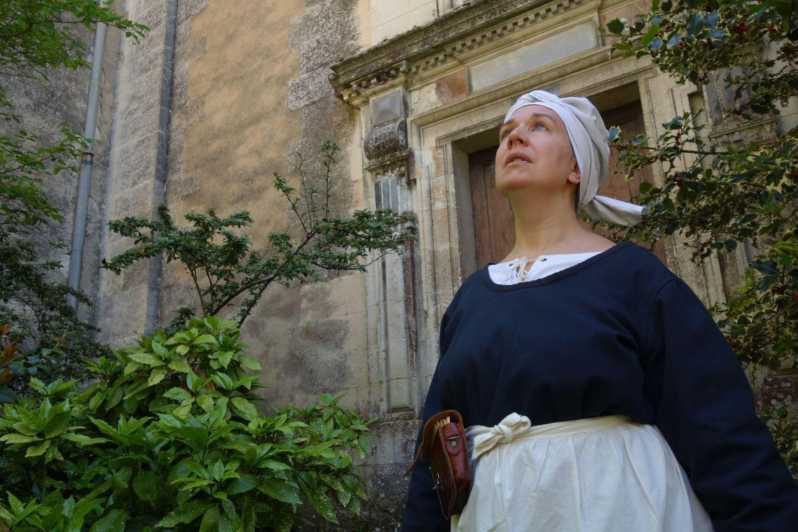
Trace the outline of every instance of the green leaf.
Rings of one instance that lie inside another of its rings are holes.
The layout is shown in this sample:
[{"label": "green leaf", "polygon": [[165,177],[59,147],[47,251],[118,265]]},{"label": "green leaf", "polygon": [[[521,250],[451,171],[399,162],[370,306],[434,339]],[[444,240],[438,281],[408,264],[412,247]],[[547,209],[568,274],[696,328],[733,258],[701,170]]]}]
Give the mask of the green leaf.
[{"label": "green leaf", "polygon": [[212,335],[208,334],[204,334],[194,339],[193,344],[200,345],[218,345],[217,338]]},{"label": "green leaf", "polygon": [[139,370],[142,366],[142,365],[135,362],[131,362],[127,363],[123,371],[123,375],[127,376],[132,374]]},{"label": "green leaf", "polygon": [[224,463],[220,461],[216,461],[210,468],[210,473],[213,479],[217,481],[221,480],[224,474],[225,470]]},{"label": "green leaf", "polygon": [[159,384],[163,380],[167,373],[166,369],[162,368],[156,368],[152,370],[148,379],[148,386],[153,386]]},{"label": "green leaf", "polygon": [[355,515],[359,515],[360,513],[360,501],[361,500],[356,497],[352,497],[352,498],[349,505],[348,506],[348,510],[355,514]]},{"label": "green leaf", "polygon": [[262,368],[261,363],[255,358],[251,356],[247,355],[241,355],[239,358],[239,362],[244,369],[251,371],[260,371]]},{"label": "green leaf", "polygon": [[98,409],[101,404],[106,397],[106,392],[102,391],[98,391],[93,395],[89,401],[88,405],[90,410],[94,411]]},{"label": "green leaf", "polygon": [[303,491],[314,508],[325,520],[337,524],[338,522],[333,502],[325,492],[326,488],[322,485],[311,486],[303,483],[304,487]]},{"label": "green leaf", "polygon": [[219,372],[215,373],[211,376],[212,381],[218,386],[225,390],[229,391],[234,388],[234,383],[231,377],[224,373]]},{"label": "green leaf", "polygon": [[152,367],[164,366],[164,362],[152,355],[144,353],[134,353],[128,356],[133,361]]},{"label": "green leaf", "polygon": [[124,531],[126,522],[128,518],[127,512],[119,509],[113,509],[99,520],[91,527],[90,532],[117,532]]},{"label": "green leaf", "polygon": [[94,438],[83,434],[75,433],[67,433],[62,436],[62,438],[76,443],[81,446],[86,446],[99,444],[108,442],[108,440],[104,438]]},{"label": "green leaf", "polygon": [[137,496],[144,501],[153,502],[157,501],[159,492],[159,477],[152,471],[140,471],[133,479],[132,487]]},{"label": "green leaf", "polygon": [[50,440],[45,440],[40,444],[36,446],[29,447],[25,455],[26,458],[36,457],[42,455],[50,448],[51,442]]},{"label": "green leaf", "polygon": [[0,436],[0,441],[10,444],[23,444],[35,442],[40,440],[41,438],[33,436],[28,436],[17,433],[13,433],[11,434],[7,434],[1,437]]},{"label": "green leaf", "polygon": [[212,503],[203,503],[196,501],[190,501],[185,505],[177,508],[160,521],[156,526],[162,528],[173,528],[181,524],[190,524],[209,509]]},{"label": "green leaf", "polygon": [[190,369],[187,373],[186,379],[186,383],[190,390],[197,392],[203,384],[203,380],[195,373]]},{"label": "green leaf", "polygon": [[[43,429],[45,436],[49,438],[57,436],[65,432],[69,427],[71,420],[71,413],[66,409],[67,407],[64,403],[59,403],[53,410],[52,416]],[[56,412],[59,408],[64,409],[64,410]]]},{"label": "green leaf", "polygon": [[182,479],[179,479],[173,482],[176,484],[180,483],[180,491],[192,491],[198,488],[203,488],[209,486],[213,484],[213,482],[209,480],[199,479],[186,480]]},{"label": "green leaf", "polygon": [[232,359],[234,352],[230,351],[226,351],[218,354],[217,359],[223,368],[227,369]]},{"label": "green leaf", "polygon": [[184,402],[173,410],[172,412],[175,417],[182,419],[184,419],[190,414],[193,403],[192,399]]},{"label": "green leaf", "polygon": [[203,394],[197,397],[197,403],[204,412],[208,413],[213,409],[214,405],[214,401],[212,396]]},{"label": "green leaf", "polygon": [[250,474],[243,474],[240,478],[234,479],[227,485],[227,493],[230,495],[237,495],[248,492],[256,487],[258,482],[255,476]]},{"label": "green leaf", "polygon": [[183,373],[187,373],[190,375],[192,371],[190,366],[186,360],[181,358],[177,358],[172,360],[169,364],[169,368],[177,372]]},{"label": "green leaf", "polygon": [[183,402],[192,399],[193,397],[189,392],[182,388],[177,387],[173,387],[163,394],[163,398],[171,399],[182,403]]},{"label": "green leaf", "polygon": [[612,34],[619,35],[622,33],[625,27],[625,23],[619,19],[614,19],[607,24],[607,28]]},{"label": "green leaf", "polygon": [[256,407],[249,401],[241,397],[235,397],[231,399],[233,407],[238,414],[248,421],[251,421],[257,418],[259,414]]},{"label": "green leaf", "polygon": [[265,459],[258,462],[258,467],[275,471],[286,471],[291,469],[290,465],[274,460],[269,459]]},{"label": "green leaf", "polygon": [[352,495],[350,491],[344,488],[335,490],[337,498],[339,502],[342,506],[347,507],[352,499]]},{"label": "green leaf", "polygon": [[182,344],[183,345],[178,345],[176,349],[174,350],[180,355],[186,355],[189,351],[190,349],[188,345]]},{"label": "green leaf", "polygon": [[217,506],[213,506],[206,511],[200,524],[199,532],[216,532],[218,531],[221,515]]},{"label": "green leaf", "polygon": [[42,395],[48,395],[46,386],[39,378],[32,377],[29,381],[29,386],[38,393]]},{"label": "green leaf", "polygon": [[101,509],[102,506],[100,501],[90,497],[85,497],[79,501],[75,505],[70,517],[67,530],[70,532],[81,532],[85,518],[88,514],[96,510]]},{"label": "green leaf", "polygon": [[301,505],[301,500],[299,494],[299,489],[297,485],[289,482],[275,479],[265,479],[261,478],[258,482],[257,489],[261,492],[274,499],[286,503],[296,505]]}]

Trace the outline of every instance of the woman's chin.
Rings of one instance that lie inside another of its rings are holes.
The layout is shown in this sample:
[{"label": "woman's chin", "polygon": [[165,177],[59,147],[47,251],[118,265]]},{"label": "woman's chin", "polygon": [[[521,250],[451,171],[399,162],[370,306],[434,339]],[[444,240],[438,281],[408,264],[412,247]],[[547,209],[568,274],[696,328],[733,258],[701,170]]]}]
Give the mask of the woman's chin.
[{"label": "woman's chin", "polygon": [[510,178],[505,179],[496,179],[495,183],[495,187],[498,192],[505,194],[521,191],[528,189],[532,189],[536,187],[536,183],[532,180],[528,179]]}]

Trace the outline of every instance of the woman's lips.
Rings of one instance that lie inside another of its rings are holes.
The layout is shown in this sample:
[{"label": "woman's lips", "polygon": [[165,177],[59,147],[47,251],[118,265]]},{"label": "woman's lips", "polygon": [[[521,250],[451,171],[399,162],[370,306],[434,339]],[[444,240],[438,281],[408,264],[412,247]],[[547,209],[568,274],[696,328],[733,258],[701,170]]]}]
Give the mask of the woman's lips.
[{"label": "woman's lips", "polygon": [[525,155],[519,154],[513,154],[506,158],[505,166],[508,166],[514,163],[518,163],[529,164],[531,163],[531,159]]}]

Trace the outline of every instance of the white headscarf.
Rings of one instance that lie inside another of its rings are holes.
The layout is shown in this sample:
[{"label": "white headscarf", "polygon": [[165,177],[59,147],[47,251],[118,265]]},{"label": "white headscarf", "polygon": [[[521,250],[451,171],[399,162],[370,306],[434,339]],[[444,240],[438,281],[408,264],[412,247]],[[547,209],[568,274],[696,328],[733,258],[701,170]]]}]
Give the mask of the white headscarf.
[{"label": "white headscarf", "polygon": [[597,109],[586,97],[568,97],[562,98],[542,90],[534,90],[519,97],[507,112],[504,122],[509,122],[513,114],[521,108],[533,105],[539,105],[554,111],[564,123],[581,175],[579,187],[578,207],[594,220],[602,220],[621,225],[631,226],[641,222],[644,207],[605,196],[597,195],[599,188],[607,182],[609,175],[608,163],[609,159],[609,150],[608,132]]}]

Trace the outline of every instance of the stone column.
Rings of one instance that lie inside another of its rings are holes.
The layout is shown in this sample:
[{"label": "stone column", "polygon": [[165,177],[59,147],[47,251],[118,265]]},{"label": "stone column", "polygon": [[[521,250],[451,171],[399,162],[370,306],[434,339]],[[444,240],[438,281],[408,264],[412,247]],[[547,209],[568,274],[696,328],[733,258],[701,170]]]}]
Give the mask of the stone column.
[{"label": "stone column", "polygon": [[[385,391],[384,401],[386,413],[412,410],[414,406],[412,388],[416,348],[415,250],[413,242],[408,242],[401,254],[389,254],[383,257],[373,266],[370,299],[376,303],[377,313],[377,351],[381,359],[379,363],[384,369]],[[372,178],[376,208],[404,212],[411,211],[408,183],[410,154],[407,140],[405,94],[403,89],[397,89],[372,99],[370,106],[371,125],[364,144],[364,152],[368,161],[366,169]]]},{"label": "stone column", "polygon": [[[105,222],[130,216],[152,218],[158,207],[163,202],[167,167],[175,29],[177,13],[177,0],[129,0],[126,4],[127,17],[147,25],[151,29],[138,45],[126,39],[122,45],[117,75],[117,91],[114,115],[105,216]],[[100,340],[114,344],[130,343],[157,325],[159,305],[160,258],[139,262],[119,275],[106,271],[101,272],[100,299],[98,303],[98,326],[102,332]],[[103,257],[110,258],[129,248],[133,242],[106,231],[102,251]]]}]

